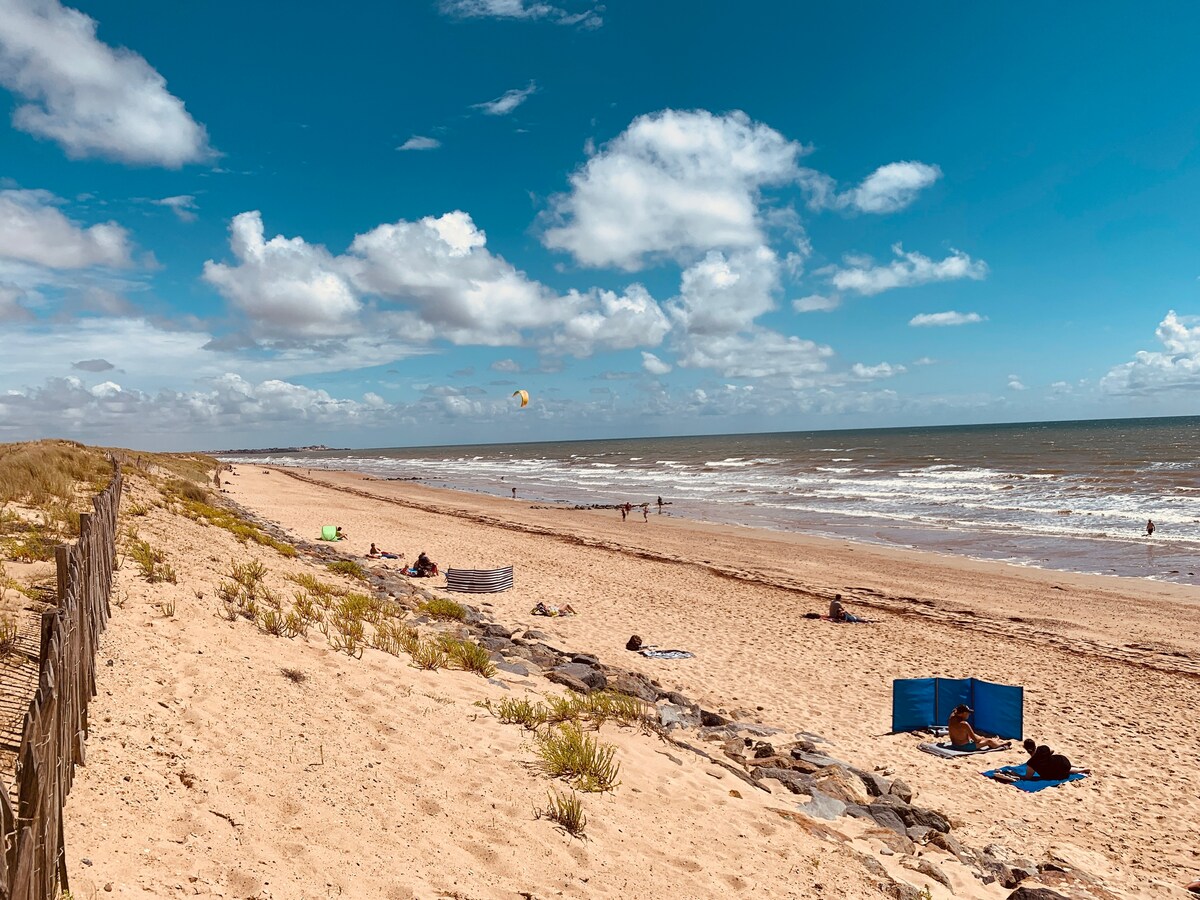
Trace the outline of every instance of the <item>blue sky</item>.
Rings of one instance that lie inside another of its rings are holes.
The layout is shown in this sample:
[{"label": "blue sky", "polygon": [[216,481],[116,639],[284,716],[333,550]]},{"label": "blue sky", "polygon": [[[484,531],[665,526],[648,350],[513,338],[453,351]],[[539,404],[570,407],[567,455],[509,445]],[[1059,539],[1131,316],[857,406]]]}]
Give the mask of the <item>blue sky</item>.
[{"label": "blue sky", "polygon": [[[1200,385],[1199,206],[1197,67],[1190,43],[1200,13],[1177,5],[1094,5],[1085,22],[1068,6],[861,5],[543,0],[423,0],[356,3],[332,16],[326,4],[79,2],[3,0],[0,24],[0,441],[50,435],[162,448],[309,443],[372,446],[1196,413]],[[528,388],[531,406],[517,412],[511,392]]]}]

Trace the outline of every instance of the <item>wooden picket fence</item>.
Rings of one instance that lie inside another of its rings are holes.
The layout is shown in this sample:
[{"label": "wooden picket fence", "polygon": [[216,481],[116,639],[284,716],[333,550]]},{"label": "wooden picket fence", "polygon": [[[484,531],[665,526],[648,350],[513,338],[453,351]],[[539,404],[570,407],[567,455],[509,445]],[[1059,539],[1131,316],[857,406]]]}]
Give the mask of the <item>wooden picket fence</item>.
[{"label": "wooden picket fence", "polygon": [[56,548],[58,606],[42,613],[38,686],[24,719],[15,777],[16,803],[15,811],[7,789],[0,782],[0,900],[55,900],[68,889],[62,811],[73,780],[75,766],[84,763],[88,703],[95,694],[95,652],[111,611],[109,606],[122,478],[115,461],[112,481],[93,501],[94,512],[82,514],[79,541]]}]

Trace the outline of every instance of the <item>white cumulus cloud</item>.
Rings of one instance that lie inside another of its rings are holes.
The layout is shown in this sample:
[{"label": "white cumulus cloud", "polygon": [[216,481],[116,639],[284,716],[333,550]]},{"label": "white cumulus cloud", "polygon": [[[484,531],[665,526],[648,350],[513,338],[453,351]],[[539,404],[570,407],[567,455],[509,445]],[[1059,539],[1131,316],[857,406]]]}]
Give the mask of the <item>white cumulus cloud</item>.
[{"label": "white cumulus cloud", "polygon": [[658,376],[664,375],[672,371],[672,366],[654,354],[646,351],[642,351],[643,367],[648,373]]},{"label": "white cumulus cloud", "polygon": [[232,265],[209,260],[203,276],[250,319],[253,335],[270,340],[316,340],[366,334],[391,335],[415,345],[441,339],[452,343],[495,346],[535,345],[554,352],[585,356],[598,349],[656,345],[669,327],[662,311],[641,285],[632,285],[622,294],[595,289],[561,295],[525,274],[486,248],[487,237],[466,212],[454,211],[441,216],[379,225],[355,237],[346,253],[335,254],[300,237],[265,239],[261,214],[252,211],[235,217],[231,227]]},{"label": "white cumulus cloud", "polygon": [[125,267],[131,266],[129,233],[114,221],[85,227],[69,219],[58,207],[56,198],[47,192],[38,190],[1,190],[0,195],[0,260],[12,260],[52,269],[82,269],[96,266]]},{"label": "white cumulus cloud", "polygon": [[841,304],[841,298],[837,295],[827,295],[813,294],[792,301],[793,309],[797,312],[827,312],[838,308]]},{"label": "white cumulus cloud", "polygon": [[826,209],[849,210],[874,214],[884,214],[898,211],[910,205],[920,192],[937,181],[943,174],[938,166],[915,161],[902,161],[880,166],[858,185],[845,191],[839,191],[835,180],[829,175],[808,168],[800,169],[798,180],[808,195],[810,208],[816,210]]},{"label": "white cumulus cloud", "polygon": [[892,377],[907,372],[906,366],[900,365],[895,365],[884,362],[871,366],[867,366],[856,362],[851,368],[851,374],[856,378],[864,380],[873,380]]},{"label": "white cumulus cloud", "polygon": [[986,317],[974,312],[962,313],[953,310],[937,313],[925,313],[914,316],[909,322],[909,326],[918,327],[954,326],[978,323],[986,321]]},{"label": "white cumulus cloud", "polygon": [[1156,328],[1155,334],[1163,348],[1156,350],[1138,350],[1132,361],[1113,367],[1100,381],[1100,389],[1106,393],[1130,395],[1150,395],[1165,391],[1200,390],[1200,317],[1179,315],[1171,309]]},{"label": "white cumulus cloud", "polygon": [[865,295],[873,295],[892,289],[966,278],[976,280],[984,279],[987,273],[986,262],[973,260],[965,253],[955,250],[943,260],[935,260],[916,252],[905,252],[900,244],[895,244],[892,249],[897,258],[889,264],[877,266],[855,258],[848,267],[833,269],[830,279],[835,288]]},{"label": "white cumulus cloud", "polygon": [[194,222],[197,217],[195,210],[198,208],[195,197],[191,195],[177,195],[151,201],[156,205],[168,208],[183,222]]},{"label": "white cumulus cloud", "polygon": [[323,247],[307,243],[303,238],[286,238],[278,235],[266,242],[261,214],[257,210],[236,215],[231,224],[231,248],[238,264],[231,266],[209,260],[204,267],[204,277],[238,308],[245,313],[269,336],[321,335],[326,336],[347,335],[355,329],[351,321],[360,308],[360,303],[334,257]]},{"label": "white cumulus cloud", "polygon": [[571,191],[552,197],[543,241],[547,247],[568,251],[585,266],[614,266],[628,270],[642,268],[648,255],[676,256],[716,249],[748,248],[764,243],[764,224],[758,209],[761,189],[793,180],[802,146],[740,112],[718,115],[705,111],[667,110],[636,118],[622,134],[604,146],[570,177]]},{"label": "white cumulus cloud", "polygon": [[1020,392],[1027,389],[1018,375],[1010,374],[1008,378],[1007,388],[1012,391]]},{"label": "white cumulus cloud", "polygon": [[547,20],[563,25],[578,25],[582,28],[591,29],[598,28],[604,23],[601,14],[604,5],[595,4],[573,12],[567,9],[537,0],[440,0],[439,7],[444,14],[461,18],[487,18],[521,20]]},{"label": "white cumulus cloud", "polygon": [[128,163],[175,168],[214,157],[205,129],[190,116],[181,100],[168,91],[165,79],[139,54],[124,48],[113,48],[98,39],[95,20],[54,0],[5,0],[0,15],[0,83],[26,102],[15,109],[12,122],[19,130],[58,142],[72,159],[96,156]]},{"label": "white cumulus cloud", "polygon": [[402,151],[427,150],[437,149],[441,147],[441,143],[438,139],[426,136],[422,136],[414,135],[395,149]]},{"label": "white cumulus cloud", "polygon": [[942,174],[939,167],[915,161],[889,163],[878,168],[850,193],[850,202],[853,207],[863,212],[880,214],[895,212],[911,204],[920,192],[934,183]]},{"label": "white cumulus cloud", "polygon": [[474,104],[472,108],[480,109],[485,115],[496,116],[506,115],[512,112],[526,101],[537,89],[535,82],[531,81],[524,89],[513,89],[506,92],[499,97],[479,104]]}]

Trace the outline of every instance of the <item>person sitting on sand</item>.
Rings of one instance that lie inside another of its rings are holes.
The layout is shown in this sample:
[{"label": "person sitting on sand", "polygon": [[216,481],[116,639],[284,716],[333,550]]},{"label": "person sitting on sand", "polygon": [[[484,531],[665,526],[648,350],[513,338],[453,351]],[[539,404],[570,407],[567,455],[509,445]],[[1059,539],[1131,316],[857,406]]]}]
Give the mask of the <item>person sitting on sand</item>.
[{"label": "person sitting on sand", "polygon": [[348,539],[348,534],[343,530],[342,526],[336,526],[335,536],[335,540],[341,540]]},{"label": "person sitting on sand", "polygon": [[839,592],[830,603],[829,618],[833,621],[837,622],[856,623],[864,621],[860,618],[846,611],[841,602],[842,595]]},{"label": "person sitting on sand", "polygon": [[432,577],[436,572],[437,568],[435,563],[422,550],[417,559],[414,567],[417,577]]},{"label": "person sitting on sand", "polygon": [[1023,743],[1023,748],[1031,755],[1025,766],[1025,774],[1021,775],[1013,773],[999,773],[997,780],[1009,782],[1019,780],[1063,780],[1074,774],[1090,775],[1092,769],[1072,766],[1066,755],[1053,753],[1047,745],[1037,745],[1033,739],[1026,739]]},{"label": "person sitting on sand", "polygon": [[376,544],[372,541],[368,554],[366,554],[367,558],[377,559],[382,557],[382,552],[377,548]]},{"label": "person sitting on sand", "polygon": [[996,738],[986,737],[978,735],[967,720],[973,711],[967,704],[960,704],[951,713],[948,724],[948,732],[950,740],[950,749],[962,752],[973,752],[986,749],[1001,749],[1010,746],[1009,742],[1004,742]]}]

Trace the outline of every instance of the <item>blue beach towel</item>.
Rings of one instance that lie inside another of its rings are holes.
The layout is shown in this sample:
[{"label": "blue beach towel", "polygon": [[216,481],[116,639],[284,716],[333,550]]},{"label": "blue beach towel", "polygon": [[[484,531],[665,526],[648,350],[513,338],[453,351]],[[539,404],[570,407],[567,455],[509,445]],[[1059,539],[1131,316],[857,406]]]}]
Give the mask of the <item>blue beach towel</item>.
[{"label": "blue beach towel", "polygon": [[[1059,786],[1067,782],[1082,780],[1087,776],[1081,773],[1071,774],[1067,779],[1053,780],[1040,779],[1034,780],[1022,780],[1011,782],[1012,786],[1029,793],[1037,792],[1047,788]],[[982,773],[986,777],[990,777],[998,773],[1025,775],[1026,765],[1016,765],[1003,767]]]}]

